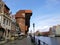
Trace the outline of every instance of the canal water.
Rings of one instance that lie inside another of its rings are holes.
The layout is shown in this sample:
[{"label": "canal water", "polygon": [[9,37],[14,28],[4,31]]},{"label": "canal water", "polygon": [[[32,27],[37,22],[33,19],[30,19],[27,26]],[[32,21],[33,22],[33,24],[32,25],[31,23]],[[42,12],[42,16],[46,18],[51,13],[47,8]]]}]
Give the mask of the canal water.
[{"label": "canal water", "polygon": [[49,45],[60,45],[60,37],[51,37],[39,36],[35,36],[35,40],[38,45],[38,40],[39,40],[43,41],[40,43],[44,42]]}]

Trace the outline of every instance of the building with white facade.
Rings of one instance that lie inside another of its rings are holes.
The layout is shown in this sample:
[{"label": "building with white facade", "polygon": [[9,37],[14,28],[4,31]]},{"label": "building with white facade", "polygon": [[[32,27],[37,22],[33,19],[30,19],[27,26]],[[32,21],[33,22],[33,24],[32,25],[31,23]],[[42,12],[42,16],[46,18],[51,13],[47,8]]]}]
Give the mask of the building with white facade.
[{"label": "building with white facade", "polygon": [[54,35],[59,36],[60,36],[60,25],[57,25],[56,28],[56,34]]},{"label": "building with white facade", "polygon": [[0,1],[0,23],[1,29],[2,27],[5,31],[4,36],[6,39],[12,37],[10,36],[11,26],[12,20],[9,12],[10,10],[5,3],[1,0]]},{"label": "building with white facade", "polygon": [[60,25],[57,25],[50,28],[50,35],[53,36],[60,36]]}]

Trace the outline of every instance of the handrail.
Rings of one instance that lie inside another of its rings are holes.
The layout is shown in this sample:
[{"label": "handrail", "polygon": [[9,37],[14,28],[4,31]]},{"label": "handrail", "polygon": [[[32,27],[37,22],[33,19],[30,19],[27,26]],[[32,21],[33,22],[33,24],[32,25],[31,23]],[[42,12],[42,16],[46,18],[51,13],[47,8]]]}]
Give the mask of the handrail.
[{"label": "handrail", "polygon": [[41,41],[43,44],[44,45],[48,45],[48,44],[42,41],[38,39],[38,45],[41,45]]},{"label": "handrail", "polygon": [[[49,45],[47,43],[39,39],[38,40],[37,45],[42,45],[41,43],[42,41],[43,45]],[[35,40],[31,35],[30,37],[32,42],[35,42],[35,45],[36,43],[36,41],[35,41],[36,37]]]}]

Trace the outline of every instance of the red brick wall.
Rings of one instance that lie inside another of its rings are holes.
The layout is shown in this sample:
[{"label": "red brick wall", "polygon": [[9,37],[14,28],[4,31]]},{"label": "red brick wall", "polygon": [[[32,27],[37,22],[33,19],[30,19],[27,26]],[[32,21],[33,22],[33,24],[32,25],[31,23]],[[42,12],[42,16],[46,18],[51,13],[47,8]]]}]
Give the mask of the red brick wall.
[{"label": "red brick wall", "polygon": [[17,18],[19,19],[16,19],[18,24],[19,24],[20,30],[21,28],[21,32],[25,32],[25,19],[21,18]]},{"label": "red brick wall", "polygon": [[[33,13],[29,10],[21,10],[17,12],[15,16],[17,23],[18,23],[22,33],[23,31],[25,33],[26,32],[27,33],[29,27],[28,26],[30,23],[29,22],[31,21],[26,21],[31,19],[27,18],[30,17],[32,15],[30,13]],[[29,13],[31,15],[28,15],[28,17],[26,17],[26,12],[27,13]],[[21,14],[24,13],[25,13],[25,16]],[[25,18],[26,18],[28,19],[26,20]],[[27,25],[26,24],[27,22]]]}]

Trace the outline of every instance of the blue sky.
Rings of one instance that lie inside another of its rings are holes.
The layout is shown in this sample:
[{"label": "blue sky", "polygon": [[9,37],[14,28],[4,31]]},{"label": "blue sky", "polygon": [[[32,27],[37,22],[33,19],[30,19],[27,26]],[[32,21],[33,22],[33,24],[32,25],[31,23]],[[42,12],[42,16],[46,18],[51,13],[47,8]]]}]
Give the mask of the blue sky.
[{"label": "blue sky", "polygon": [[[30,29],[31,30],[33,30],[33,23],[35,23],[35,30],[43,31],[47,31],[47,28],[54,25],[60,24],[60,0],[3,0],[11,10],[14,15],[18,10],[22,10],[26,9],[30,10],[28,9],[32,10],[33,15],[32,16],[30,22],[31,20],[30,26],[31,24]],[[45,30],[45,28],[46,28],[46,29]]]}]

